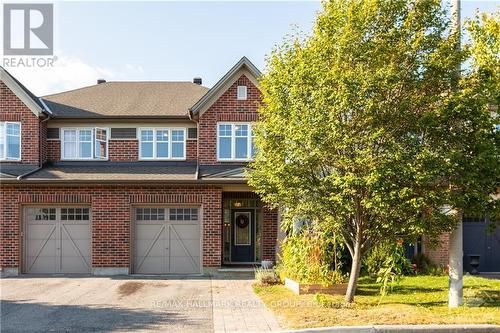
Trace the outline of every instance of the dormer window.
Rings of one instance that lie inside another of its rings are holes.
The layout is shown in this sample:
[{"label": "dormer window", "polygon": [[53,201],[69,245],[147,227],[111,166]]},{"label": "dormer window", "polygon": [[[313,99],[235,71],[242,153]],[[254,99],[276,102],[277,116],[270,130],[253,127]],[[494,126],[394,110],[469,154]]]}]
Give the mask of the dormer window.
[{"label": "dormer window", "polygon": [[108,134],[108,130],[105,128],[62,128],[61,157],[62,160],[107,160]]},{"label": "dormer window", "polygon": [[237,100],[247,100],[247,86],[237,86]]},{"label": "dormer window", "polygon": [[0,160],[8,160],[17,161],[21,159],[21,126],[20,122],[0,122]]}]

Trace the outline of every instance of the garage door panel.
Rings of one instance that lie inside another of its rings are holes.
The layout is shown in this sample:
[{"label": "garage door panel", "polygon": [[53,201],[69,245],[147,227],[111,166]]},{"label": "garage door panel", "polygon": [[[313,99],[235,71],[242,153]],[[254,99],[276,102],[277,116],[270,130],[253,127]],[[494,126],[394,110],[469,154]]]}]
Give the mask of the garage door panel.
[{"label": "garage door panel", "polygon": [[164,264],[165,256],[161,255],[162,256],[151,256],[143,257],[139,256],[134,259],[136,259],[135,263],[135,267],[134,272],[141,274],[160,274],[164,273]]},{"label": "garage door panel", "polygon": [[163,228],[163,226],[161,225],[138,225],[136,229],[135,236],[136,240],[153,240]]},{"label": "garage door panel", "polygon": [[[35,208],[27,208],[26,235],[25,247],[26,273],[86,273],[90,272],[91,243],[90,238],[90,221],[86,220],[77,220],[82,218],[81,212],[89,209],[75,208],[39,207]],[[66,210],[65,221],[59,220],[62,215],[62,209]],[[85,214],[86,218],[88,218],[88,214]],[[74,211],[76,215],[72,214]]]},{"label": "garage door panel", "polygon": [[87,262],[83,262],[82,258],[79,256],[66,256],[61,258],[61,270],[65,272],[72,273],[84,273],[88,272],[89,268],[89,263]]},{"label": "garage door panel", "polygon": [[88,240],[90,235],[89,224],[90,223],[74,225],[76,224],[69,224],[65,223],[63,224],[64,228],[67,233],[63,232],[62,235],[63,240],[68,238],[68,232],[70,237],[71,236],[72,239],[83,239]]},{"label": "garage door panel", "polygon": [[[137,208],[134,216],[142,219],[135,222],[134,235],[134,272],[141,274],[191,274],[200,272],[200,228],[199,221],[196,220],[198,210],[193,208],[178,208],[174,209],[150,208]],[[161,216],[155,212],[162,212]],[[148,218],[149,216],[151,220],[144,220]]]},{"label": "garage door panel", "polygon": [[199,239],[188,240],[186,239],[182,239],[182,242],[176,239],[172,239],[169,248],[171,256],[188,256],[186,255],[194,256],[198,256],[200,249],[200,243]]},{"label": "garage door panel", "polygon": [[[152,256],[164,256],[165,254],[165,250],[163,246],[158,242],[153,246],[151,246],[151,241],[149,240],[147,241],[140,241],[136,243],[136,247],[135,252],[137,256],[143,257],[147,255]],[[149,249],[149,253],[147,253],[148,251]]]},{"label": "garage door panel", "polygon": [[57,264],[56,257],[54,256],[39,256],[37,257],[28,257],[27,260],[28,265],[28,269],[30,273],[53,273],[57,271]]},{"label": "garage door panel", "polygon": [[45,256],[55,256],[56,254],[56,246],[55,239],[52,239],[46,242],[45,241],[40,239],[41,240],[30,240],[29,244],[30,245],[26,247],[26,255],[29,257],[33,257],[33,258],[38,255]]},{"label": "garage door panel", "polygon": [[183,274],[192,274],[200,272],[199,265],[199,257],[174,256],[170,256],[170,269],[172,273]]},{"label": "garage door panel", "polygon": [[196,225],[174,225],[176,226],[172,226],[177,236],[181,239],[199,239],[199,227]]}]

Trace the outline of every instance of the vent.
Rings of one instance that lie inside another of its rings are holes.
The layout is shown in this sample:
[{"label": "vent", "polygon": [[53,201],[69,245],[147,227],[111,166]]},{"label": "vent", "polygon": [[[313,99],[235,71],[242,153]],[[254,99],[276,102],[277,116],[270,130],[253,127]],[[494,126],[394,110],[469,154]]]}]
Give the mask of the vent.
[{"label": "vent", "polygon": [[58,128],[47,128],[47,139],[59,139],[59,135],[60,129]]},{"label": "vent", "polygon": [[111,139],[136,139],[137,137],[136,128],[111,128]]},{"label": "vent", "polygon": [[193,83],[199,85],[203,84],[202,83],[202,78],[200,77],[197,77],[193,78]]},{"label": "vent", "polygon": [[197,139],[197,128],[188,128],[188,133],[187,138],[190,139]]}]

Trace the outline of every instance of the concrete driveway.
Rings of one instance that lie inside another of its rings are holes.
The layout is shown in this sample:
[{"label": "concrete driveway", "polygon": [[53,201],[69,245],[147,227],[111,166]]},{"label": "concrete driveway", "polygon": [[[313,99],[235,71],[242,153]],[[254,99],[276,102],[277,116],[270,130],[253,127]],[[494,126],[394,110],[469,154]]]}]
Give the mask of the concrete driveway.
[{"label": "concrete driveway", "polygon": [[1,314],[0,331],[5,332],[142,332],[152,331],[173,332],[241,332],[278,330],[279,326],[272,315],[251,291],[251,279],[170,278],[88,277],[21,277],[1,279],[0,283],[1,291]]}]

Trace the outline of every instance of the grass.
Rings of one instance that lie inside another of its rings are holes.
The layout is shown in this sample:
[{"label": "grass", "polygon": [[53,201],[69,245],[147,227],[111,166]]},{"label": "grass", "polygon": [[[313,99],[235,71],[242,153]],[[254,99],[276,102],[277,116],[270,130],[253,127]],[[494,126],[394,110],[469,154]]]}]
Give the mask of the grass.
[{"label": "grass", "polygon": [[419,324],[500,324],[500,280],[494,280],[468,276],[464,276],[464,306],[454,309],[447,308],[448,280],[447,276],[418,276],[416,277],[404,277],[399,285],[388,295],[382,298],[379,294],[379,285],[375,283],[373,279],[365,277],[360,278],[354,305],[345,304],[342,296],[316,295],[296,295],[282,285],[266,286],[254,285],[254,291],[277,316],[285,327],[296,328],[348,325]]}]

